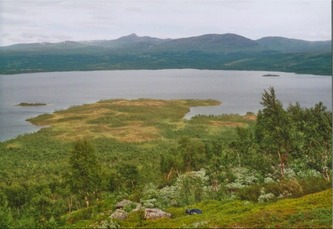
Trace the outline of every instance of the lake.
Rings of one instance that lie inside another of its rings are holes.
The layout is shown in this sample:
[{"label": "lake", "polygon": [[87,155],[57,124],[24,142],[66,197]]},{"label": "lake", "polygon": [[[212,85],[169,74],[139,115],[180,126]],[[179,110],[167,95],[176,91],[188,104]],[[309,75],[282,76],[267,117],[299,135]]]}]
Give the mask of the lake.
[{"label": "lake", "polygon": [[[22,134],[35,131],[40,129],[25,121],[27,118],[61,109],[65,109],[71,106],[95,102],[103,99],[122,98],[130,99],[143,98],[178,99],[216,99],[222,101],[221,106],[209,107],[200,107],[192,108],[190,113],[186,115],[186,119],[198,114],[212,114],[235,113],[244,114],[249,111],[256,112],[262,108],[260,102],[263,91],[271,86],[275,88],[276,95],[283,103],[285,107],[297,101],[304,107],[310,107],[321,101],[331,110],[332,98],[331,94],[332,82],[330,76],[320,76],[289,73],[260,71],[233,71],[211,70],[177,69],[175,70],[137,70],[105,71],[39,73],[12,75],[0,75],[0,141],[8,140]],[[27,107],[15,106],[21,102],[34,103],[46,103],[48,106]],[[269,74],[279,74],[279,77],[263,77],[263,74]]]}]

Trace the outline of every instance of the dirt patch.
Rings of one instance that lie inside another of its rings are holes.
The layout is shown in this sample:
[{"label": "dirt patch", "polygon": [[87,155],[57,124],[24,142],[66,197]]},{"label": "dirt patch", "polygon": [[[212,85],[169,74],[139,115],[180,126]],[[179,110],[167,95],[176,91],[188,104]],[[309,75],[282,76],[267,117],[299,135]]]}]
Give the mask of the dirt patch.
[{"label": "dirt patch", "polygon": [[254,115],[250,114],[252,115],[244,115],[244,119],[254,121],[257,119],[257,116],[253,114]]},{"label": "dirt patch", "polygon": [[112,128],[112,130],[108,133],[110,134],[116,139],[126,142],[142,142],[151,140],[155,140],[159,138],[160,138],[159,132],[161,132],[156,127],[150,126],[144,126],[139,122],[133,122],[128,125],[123,127],[116,128]]}]

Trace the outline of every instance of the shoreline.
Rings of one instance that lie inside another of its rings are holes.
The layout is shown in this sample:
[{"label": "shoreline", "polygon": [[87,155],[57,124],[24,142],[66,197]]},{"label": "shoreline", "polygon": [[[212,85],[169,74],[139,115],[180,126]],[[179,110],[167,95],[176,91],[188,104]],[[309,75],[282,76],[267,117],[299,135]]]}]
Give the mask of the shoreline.
[{"label": "shoreline", "polygon": [[76,72],[93,72],[114,71],[153,71],[174,70],[191,70],[218,71],[239,71],[250,72],[248,71],[255,72],[266,72],[283,73],[287,73],[298,75],[311,75],[321,77],[330,77],[333,75],[327,74],[317,74],[309,72],[305,72],[283,71],[278,70],[262,69],[254,69],[250,70],[246,69],[230,69],[208,68],[154,68],[148,69],[150,68],[142,69],[136,69],[132,68],[134,69],[100,69],[82,70],[76,69],[70,70],[66,70],[60,71],[62,70],[48,71],[31,71],[27,72],[5,73],[0,73],[0,76],[11,76],[28,74],[49,73],[55,73]]}]

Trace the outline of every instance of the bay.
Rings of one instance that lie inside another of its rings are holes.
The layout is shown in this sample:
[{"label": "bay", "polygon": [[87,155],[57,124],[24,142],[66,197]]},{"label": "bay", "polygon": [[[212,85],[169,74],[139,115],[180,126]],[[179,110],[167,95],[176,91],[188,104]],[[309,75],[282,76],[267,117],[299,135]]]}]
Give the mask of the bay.
[{"label": "bay", "polygon": [[[207,107],[198,107],[192,108],[185,118],[190,118],[194,115],[201,114],[214,114],[233,113],[244,114],[248,112],[256,112],[262,108],[260,102],[263,91],[271,86],[275,88],[277,97],[286,106],[297,101],[304,107],[310,107],[321,101],[331,110],[332,98],[331,92],[332,86],[331,77],[278,72],[256,71],[234,71],[212,70],[178,69],[168,70],[139,70],[68,72],[34,73],[13,75],[0,75],[0,141],[4,141],[15,137],[21,134],[33,132],[40,129],[24,120],[45,113],[50,113],[60,109],[65,109],[71,106],[96,102],[103,99],[123,98],[128,99],[145,98],[168,99],[216,99],[222,101],[221,106]],[[21,102],[32,103],[46,103],[48,106],[15,106]],[[279,77],[263,77],[263,74],[269,74],[279,74]]]}]

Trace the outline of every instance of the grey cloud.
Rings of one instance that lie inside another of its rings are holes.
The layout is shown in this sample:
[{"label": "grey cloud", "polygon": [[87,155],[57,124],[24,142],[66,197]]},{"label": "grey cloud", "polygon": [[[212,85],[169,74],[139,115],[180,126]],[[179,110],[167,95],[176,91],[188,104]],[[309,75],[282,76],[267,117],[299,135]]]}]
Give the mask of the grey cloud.
[{"label": "grey cloud", "polygon": [[[41,40],[50,41],[61,41],[61,39],[87,40],[92,39],[113,39],[134,32],[139,34],[165,38],[185,37],[199,35],[206,33],[236,33],[254,39],[274,35],[313,40],[329,39],[331,34],[331,20],[330,3],[326,0],[270,0],[185,0],[97,0],[72,0],[68,1],[42,0],[35,1],[27,0],[14,1],[5,1],[1,3],[1,15],[2,27],[1,31],[2,43],[9,44],[15,40],[26,42],[32,42]],[[5,33],[12,36],[2,36]]]}]

